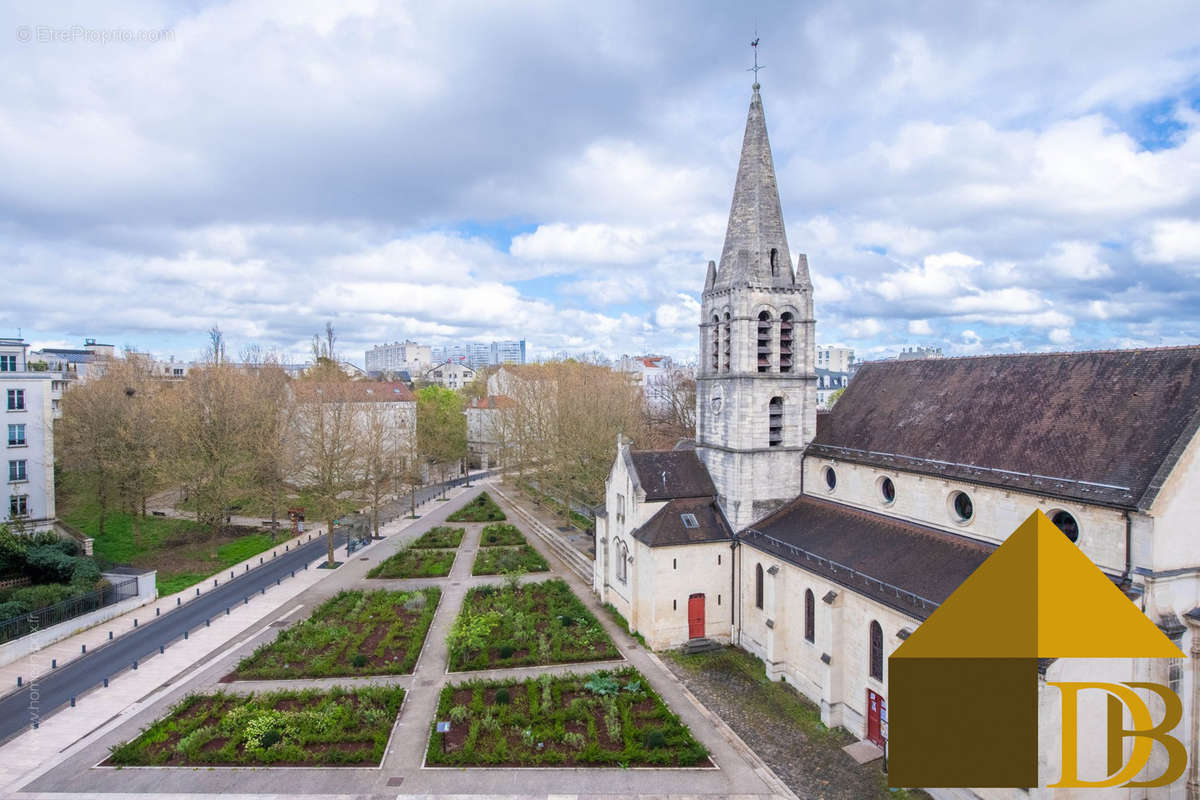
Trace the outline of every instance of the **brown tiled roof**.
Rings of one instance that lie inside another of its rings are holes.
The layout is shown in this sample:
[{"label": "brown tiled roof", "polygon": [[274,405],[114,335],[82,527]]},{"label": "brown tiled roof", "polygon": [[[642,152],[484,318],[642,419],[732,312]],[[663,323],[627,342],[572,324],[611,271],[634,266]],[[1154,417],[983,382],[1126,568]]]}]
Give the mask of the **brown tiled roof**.
[{"label": "brown tiled roof", "polygon": [[994,551],[996,547],[948,533],[809,496],[803,495],[738,535],[745,544],[776,556],[920,619],[924,619],[943,601]]},{"label": "brown tiled roof", "polygon": [[[712,497],[700,498],[683,498],[670,501],[644,524],[632,533],[633,537],[651,547],[683,545],[732,539],[732,530]],[[698,524],[696,528],[684,526],[682,514],[693,514]]]},{"label": "brown tiled roof", "polygon": [[716,497],[716,490],[706,468],[694,450],[666,451],[634,451],[630,453],[639,484],[644,490],[648,501],[658,501],[676,498],[701,497]]},{"label": "brown tiled roof", "polygon": [[1200,346],[1136,350],[1016,355],[865,363],[828,416],[819,420],[809,454],[1037,492],[1046,495],[1127,508],[1147,508],[1200,422]]}]

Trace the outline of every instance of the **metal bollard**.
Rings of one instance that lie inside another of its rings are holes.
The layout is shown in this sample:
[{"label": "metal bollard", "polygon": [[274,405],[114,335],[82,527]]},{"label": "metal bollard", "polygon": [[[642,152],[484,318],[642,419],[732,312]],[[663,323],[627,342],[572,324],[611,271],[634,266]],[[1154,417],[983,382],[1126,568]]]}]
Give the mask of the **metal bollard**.
[{"label": "metal bollard", "polygon": [[180,606],[181,604],[181,597],[177,597],[177,606]]},{"label": "metal bollard", "polygon": [[133,627],[136,628],[138,627],[138,622],[137,618],[134,618],[133,621]]},{"label": "metal bollard", "polygon": [[108,688],[109,684],[109,679],[110,678],[106,677],[103,680],[103,686],[104,688]]},{"label": "metal bollard", "polygon": [[132,664],[132,669],[136,671],[138,668],[138,664],[137,660],[134,660]]},{"label": "metal bollard", "polygon": [[260,557],[260,565],[264,564],[265,562],[263,557]]},{"label": "metal bollard", "polygon": [[277,551],[273,551],[273,558],[277,557]]},{"label": "metal bollard", "polygon": [[281,585],[281,578],[280,578],[278,579],[277,580],[277,586]]},{"label": "metal bollard", "polygon": [[17,686],[19,689],[22,685],[22,677],[18,675],[17,680]]},{"label": "metal bollard", "polygon": [[249,599],[247,595],[244,599],[244,605],[248,605],[248,601]]},{"label": "metal bollard", "polygon": [[183,634],[183,639],[186,640],[189,638],[189,632],[185,630]]},{"label": "metal bollard", "polygon": [[198,586],[196,589],[196,596],[198,597],[200,594],[200,589]]},{"label": "metal bollard", "polygon": [[247,563],[245,566],[245,570],[247,573],[249,569],[249,565]]},{"label": "metal bollard", "polygon": [[264,596],[265,596],[265,587],[263,587],[262,589],[261,587],[260,594]]},{"label": "metal bollard", "polygon": [[231,612],[231,608],[227,606],[226,615],[229,616]]},{"label": "metal bollard", "polygon": [[76,707],[76,698],[75,696],[71,696],[70,701],[70,707],[73,707],[72,708]]},{"label": "metal bollard", "polygon": [[206,618],[205,625],[206,627],[210,627],[211,621],[211,619],[210,618]]},{"label": "metal bollard", "polygon": [[216,578],[215,580],[214,578],[213,583],[214,588],[217,587],[218,584]]},{"label": "metal bollard", "polygon": [[81,644],[81,654],[86,654],[86,644]]},{"label": "metal bollard", "polygon": [[38,719],[37,721],[36,718],[33,722],[33,727],[35,730],[38,729],[39,725]]},{"label": "metal bollard", "polygon": [[57,667],[56,659],[52,659],[52,669],[56,669]]},{"label": "metal bollard", "polygon": [[295,569],[291,570],[291,574],[290,577],[294,578],[295,576]]},{"label": "metal bollard", "polygon": [[114,632],[110,631],[108,633],[108,638],[110,641],[113,640],[113,633]]},{"label": "metal bollard", "polygon": [[160,655],[165,653],[165,645],[160,644],[160,648],[159,649]]},{"label": "metal bollard", "polygon": [[155,616],[157,617],[161,615],[161,608],[156,607],[155,612]]}]

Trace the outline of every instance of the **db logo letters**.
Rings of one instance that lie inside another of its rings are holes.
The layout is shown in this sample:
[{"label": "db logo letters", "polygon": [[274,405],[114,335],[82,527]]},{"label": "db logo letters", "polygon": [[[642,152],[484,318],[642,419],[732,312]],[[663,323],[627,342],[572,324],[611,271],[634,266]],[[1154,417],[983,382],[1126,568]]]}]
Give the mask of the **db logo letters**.
[{"label": "db logo letters", "polygon": [[[1048,788],[1160,787],[1170,784],[1182,775],[1187,765],[1187,754],[1183,744],[1168,733],[1180,723],[1183,709],[1179,697],[1166,686],[1150,683],[1049,682],[1061,692],[1062,714],[1062,771],[1060,780]],[[1078,694],[1089,689],[1107,693],[1106,749],[1108,777],[1097,782],[1078,778]],[[1166,770],[1155,779],[1140,781],[1132,780],[1149,764],[1154,740],[1160,742],[1169,756]],[[1163,700],[1165,710],[1162,720],[1155,726],[1149,708],[1133,689],[1149,690]],[[1134,740],[1129,762],[1124,761],[1123,742],[1127,737]],[[1132,729],[1124,728],[1124,709],[1129,711],[1132,721]]]}]

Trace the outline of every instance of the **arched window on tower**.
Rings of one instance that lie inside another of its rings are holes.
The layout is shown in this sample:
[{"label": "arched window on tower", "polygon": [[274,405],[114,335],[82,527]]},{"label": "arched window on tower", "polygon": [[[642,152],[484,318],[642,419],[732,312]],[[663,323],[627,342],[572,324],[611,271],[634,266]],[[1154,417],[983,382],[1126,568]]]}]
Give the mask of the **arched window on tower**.
[{"label": "arched window on tower", "polygon": [[769,403],[769,446],[773,447],[782,445],[783,433],[783,397],[772,397]]},{"label": "arched window on tower", "polygon": [[769,372],[771,352],[771,314],[765,310],[758,315],[757,332],[757,358],[758,372],[763,373]]},{"label": "arched window on tower", "polygon": [[615,548],[615,571],[617,580],[622,583],[627,583],[628,575],[627,571],[628,567],[628,547],[623,541],[617,540]]},{"label": "arched window on tower", "polygon": [[811,589],[807,589],[805,595],[805,602],[804,633],[805,639],[809,642],[815,642],[815,599],[814,594]]},{"label": "arched window on tower", "polygon": [[711,363],[711,368],[713,372],[719,371],[720,343],[720,316],[714,315],[712,319]]},{"label": "arched window on tower", "polygon": [[780,318],[779,349],[779,372],[784,373],[791,373],[793,366],[793,328],[794,318],[790,312],[784,312]]},{"label": "arched window on tower", "polygon": [[731,367],[731,318],[729,312],[725,312],[724,317],[724,370],[729,371]]},{"label": "arched window on tower", "polygon": [[764,606],[764,572],[761,564],[757,564],[755,571],[755,602],[756,608],[762,609]]},{"label": "arched window on tower", "polygon": [[870,677],[880,681],[884,679],[883,652],[883,635],[881,625],[876,621],[872,621],[870,627]]}]

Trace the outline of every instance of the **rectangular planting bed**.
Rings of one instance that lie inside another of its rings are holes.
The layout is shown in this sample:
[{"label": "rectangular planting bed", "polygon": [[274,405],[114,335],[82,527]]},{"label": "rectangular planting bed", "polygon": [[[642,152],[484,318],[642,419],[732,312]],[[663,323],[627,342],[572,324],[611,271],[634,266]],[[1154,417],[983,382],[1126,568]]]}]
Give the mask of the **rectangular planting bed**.
[{"label": "rectangular planting bed", "polygon": [[706,749],[694,739],[687,727],[669,709],[635,669],[629,668],[618,671],[556,677],[547,675],[522,681],[472,682],[444,687],[440,695],[436,721],[449,721],[449,732],[431,731],[425,764],[458,767],[712,767]]},{"label": "rectangular planting bed", "polygon": [[414,541],[409,547],[416,549],[450,549],[459,547],[466,530],[460,527],[442,526],[436,526]]},{"label": "rectangular planting bed", "polygon": [[441,550],[408,548],[400,551],[386,559],[369,571],[367,578],[419,578],[444,577],[450,574],[455,556],[456,550]]},{"label": "rectangular planting bed", "polygon": [[404,697],[404,690],[396,687],[365,687],[351,691],[337,687],[327,690],[279,691],[249,695],[219,693],[189,695],[132,740],[112,747],[104,766],[338,766],[375,767],[380,764]]},{"label": "rectangular planting bed", "polygon": [[236,670],[221,680],[266,680],[395,674],[406,674],[412,672],[434,614],[441,591],[436,587],[412,591],[343,591],[317,608],[308,619],[280,632],[275,640],[260,647],[240,662]]},{"label": "rectangular planting bed", "polygon": [[478,551],[472,569],[472,575],[496,575],[508,573],[524,573],[549,571],[549,565],[544,557],[527,543],[516,547],[481,547]]},{"label": "rectangular planting bed", "polygon": [[447,521],[454,522],[482,522],[501,521],[506,519],[505,514],[491,498],[487,492],[482,492],[462,508],[447,517]]},{"label": "rectangular planting bed", "polygon": [[459,671],[617,659],[621,657],[614,643],[594,616],[573,593],[564,581],[556,579],[540,583],[498,586],[486,585],[471,589],[464,599],[462,610],[448,637],[450,671]]}]

